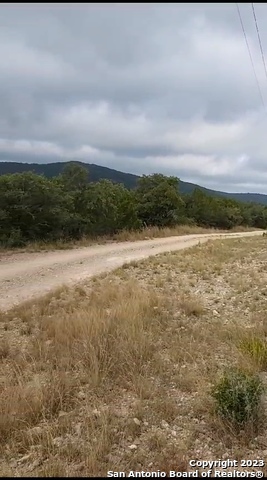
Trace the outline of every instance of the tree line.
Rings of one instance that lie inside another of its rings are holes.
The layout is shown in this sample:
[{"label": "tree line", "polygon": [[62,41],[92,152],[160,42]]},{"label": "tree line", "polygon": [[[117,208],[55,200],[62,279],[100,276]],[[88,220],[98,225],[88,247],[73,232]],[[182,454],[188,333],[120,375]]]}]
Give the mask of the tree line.
[{"label": "tree line", "polygon": [[221,197],[210,197],[197,188],[192,194],[183,195],[179,194],[179,179],[175,177],[168,177],[161,174],[144,175],[139,179],[137,187],[133,190],[126,189],[124,185],[114,183],[108,180],[102,180],[91,184],[86,168],[70,163],[65,168],[62,174],[51,179],[29,172],[0,176],[0,242],[2,246],[14,247],[21,246],[33,241],[76,240],[84,236],[97,237],[103,235],[113,235],[123,230],[137,230],[148,226],[169,227],[185,224],[225,229],[241,226],[267,228],[267,207],[259,204],[244,203]]}]

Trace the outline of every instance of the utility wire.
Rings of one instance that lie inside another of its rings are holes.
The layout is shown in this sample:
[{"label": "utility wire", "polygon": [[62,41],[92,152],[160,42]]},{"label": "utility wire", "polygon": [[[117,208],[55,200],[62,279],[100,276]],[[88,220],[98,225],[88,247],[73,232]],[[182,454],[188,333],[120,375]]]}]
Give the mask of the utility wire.
[{"label": "utility wire", "polygon": [[[259,92],[260,97],[264,108],[266,111],[266,108],[262,93],[257,75],[251,52],[248,41],[244,26],[239,7],[237,2],[236,5],[240,22],[243,33],[245,40],[251,63],[255,78]],[[267,71],[265,66],[266,77],[267,77]],[[254,12],[254,7],[253,10]],[[265,61],[264,64],[265,65]]]},{"label": "utility wire", "polygon": [[261,51],[262,59],[264,67],[266,77],[267,79],[267,71],[265,59],[263,50],[262,45],[261,39],[258,26],[256,15],[253,2],[251,3],[254,19],[257,33],[259,42],[260,49]]}]

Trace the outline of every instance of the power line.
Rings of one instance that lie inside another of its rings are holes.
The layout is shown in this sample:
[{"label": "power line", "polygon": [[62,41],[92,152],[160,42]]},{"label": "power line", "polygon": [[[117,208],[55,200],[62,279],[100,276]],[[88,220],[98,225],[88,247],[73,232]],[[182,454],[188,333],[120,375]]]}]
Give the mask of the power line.
[{"label": "power line", "polygon": [[[266,108],[259,82],[255,68],[255,67],[252,56],[248,41],[244,26],[239,7],[237,2],[236,5],[240,22],[241,26],[244,36],[246,44],[250,59],[252,67],[257,85],[262,104],[266,111]],[[267,76],[267,72],[266,70],[266,74]]]},{"label": "power line", "polygon": [[251,3],[254,19],[257,33],[260,47],[262,58],[263,63],[266,77],[267,79],[267,71],[265,59],[263,50],[260,35],[257,20],[255,11],[253,2]]}]

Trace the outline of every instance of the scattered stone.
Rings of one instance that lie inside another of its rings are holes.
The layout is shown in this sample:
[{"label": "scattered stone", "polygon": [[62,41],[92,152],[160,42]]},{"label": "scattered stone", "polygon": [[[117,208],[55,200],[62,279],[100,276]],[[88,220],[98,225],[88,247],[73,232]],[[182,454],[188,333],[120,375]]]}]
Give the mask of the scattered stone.
[{"label": "scattered stone", "polygon": [[82,400],[86,398],[86,396],[84,392],[83,391],[79,391],[77,395],[78,398]]},{"label": "scattered stone", "polygon": [[60,446],[63,440],[63,437],[57,437],[52,440],[53,445],[58,446]]},{"label": "scattered stone", "polygon": [[129,447],[130,450],[136,450],[137,449],[137,445],[135,444],[131,444]]},{"label": "scattered stone", "polygon": [[174,430],[171,431],[172,436],[176,437],[177,436],[177,432]]},{"label": "scattered stone", "polygon": [[137,418],[134,418],[133,420],[136,425],[140,426],[141,425],[141,421]]},{"label": "scattered stone", "polygon": [[205,434],[207,430],[207,427],[205,425],[199,424],[198,426],[197,424],[195,428],[196,432],[203,434]]},{"label": "scattered stone", "polygon": [[96,409],[95,408],[92,412],[94,416],[98,417],[102,414],[101,413],[99,410]]},{"label": "scattered stone", "polygon": [[161,427],[165,429],[168,428],[169,428],[169,424],[164,420],[162,420],[161,423]]},{"label": "scattered stone", "polygon": [[81,431],[82,425],[81,423],[78,423],[74,428],[76,435],[80,436],[81,435]]}]

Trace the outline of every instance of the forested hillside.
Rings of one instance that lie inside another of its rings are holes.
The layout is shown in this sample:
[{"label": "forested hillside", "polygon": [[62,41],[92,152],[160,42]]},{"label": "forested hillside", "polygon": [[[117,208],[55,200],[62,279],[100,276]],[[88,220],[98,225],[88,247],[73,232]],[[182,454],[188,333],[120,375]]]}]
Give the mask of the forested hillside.
[{"label": "forested hillside", "polygon": [[51,178],[60,175],[69,163],[73,163],[86,169],[90,172],[89,182],[95,182],[104,179],[110,180],[114,182],[121,183],[127,188],[135,188],[137,184],[138,176],[132,174],[120,172],[116,170],[101,166],[79,162],[61,162],[46,164],[33,164],[13,162],[0,162],[0,175],[14,173],[33,172],[37,174],[41,174],[48,178]]},{"label": "forested hillside", "polygon": [[[33,172],[38,174],[42,174],[48,178],[60,175],[69,162],[61,162],[46,164],[40,164],[32,163],[32,164],[13,162],[0,162],[0,175],[14,173]],[[122,183],[127,188],[135,188],[140,177],[129,173],[126,173],[98,165],[79,162],[72,162],[87,169],[90,174],[89,178],[90,182],[96,182],[102,179],[106,179],[118,183]],[[267,195],[254,193],[231,193],[216,191],[191,183],[180,180],[179,185],[179,190],[181,194],[192,193],[195,189],[199,189],[208,195],[228,198],[243,202],[255,202],[267,205]]]},{"label": "forested hillside", "polygon": [[112,235],[124,230],[137,230],[147,226],[170,227],[185,224],[227,229],[237,226],[267,228],[267,207],[259,204],[248,204],[225,198],[208,196],[198,188],[193,193],[184,195],[179,192],[179,179],[158,174],[143,176],[138,179],[136,189],[129,190],[123,184],[115,183],[105,179],[93,183],[89,183],[90,173],[86,168],[70,162],[58,176],[50,178],[30,172],[4,175],[0,176],[0,243],[4,246],[12,247],[19,246],[38,240],[53,241],[58,239],[65,240],[79,239],[84,236],[94,237],[104,235]]}]

